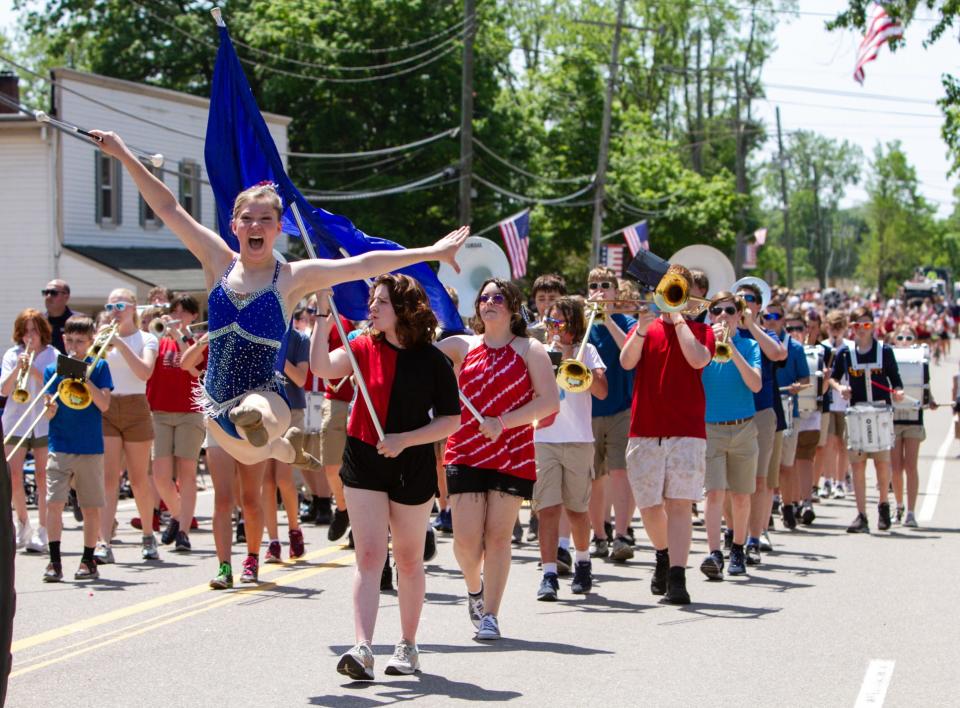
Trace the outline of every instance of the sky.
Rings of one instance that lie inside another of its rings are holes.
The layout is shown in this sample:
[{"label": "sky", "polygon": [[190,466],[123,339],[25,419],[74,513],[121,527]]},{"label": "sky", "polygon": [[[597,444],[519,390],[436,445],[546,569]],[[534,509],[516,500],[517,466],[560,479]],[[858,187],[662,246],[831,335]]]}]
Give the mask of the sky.
[{"label": "sky", "polygon": [[[772,138],[753,162],[771,158],[775,152],[775,107],[779,104],[784,132],[805,128],[836,139],[858,144],[869,159],[877,144],[899,139],[917,174],[923,196],[936,205],[941,218],[953,211],[952,191],[959,179],[947,177],[948,161],[940,133],[942,115],[934,102],[944,94],[939,75],[944,72],[960,74],[957,30],[947,33],[931,48],[921,46],[932,23],[932,14],[920,14],[905,33],[906,43],[895,55],[883,47],[877,60],[867,65],[864,86],[857,84],[852,77],[859,36],[851,31],[827,32],[823,24],[846,5],[840,0],[798,0],[798,16],[781,14],[776,33],[777,49],[763,70],[766,98],[754,102],[754,114],[767,124]],[[11,0],[0,0],[0,27],[10,29],[15,21]],[[849,189],[843,206],[865,201],[866,196],[862,183]]]}]

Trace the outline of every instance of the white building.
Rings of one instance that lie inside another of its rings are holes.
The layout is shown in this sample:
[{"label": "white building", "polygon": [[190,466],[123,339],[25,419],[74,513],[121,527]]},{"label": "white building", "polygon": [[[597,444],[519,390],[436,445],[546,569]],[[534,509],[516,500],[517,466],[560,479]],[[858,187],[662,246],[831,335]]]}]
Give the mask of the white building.
[{"label": "white building", "polygon": [[[71,288],[70,308],[76,311],[98,312],[112,288],[125,287],[135,292],[141,303],[156,284],[198,295],[205,305],[204,283],[198,262],[146,207],[133,182],[116,161],[103,155],[92,143],[63,133],[24,114],[0,114],[0,189],[5,216],[0,238],[3,260],[0,269],[0,341],[8,341],[15,316],[27,306],[45,311],[40,291],[53,277],[65,280]],[[164,167],[156,172],[200,222],[216,231],[215,202],[206,177],[203,153],[209,101],[189,94],[62,68],[53,71],[52,106],[30,106],[45,110],[52,116],[81,127],[115,130],[131,146],[166,156]],[[286,154],[289,117],[263,113],[280,155]],[[286,250],[286,237],[276,247]]]}]

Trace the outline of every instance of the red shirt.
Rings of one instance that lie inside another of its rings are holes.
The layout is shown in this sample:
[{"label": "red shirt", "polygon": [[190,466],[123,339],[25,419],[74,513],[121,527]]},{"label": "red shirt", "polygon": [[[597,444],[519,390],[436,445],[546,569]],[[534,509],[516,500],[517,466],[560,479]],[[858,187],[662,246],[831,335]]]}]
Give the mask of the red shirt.
[{"label": "red shirt", "polygon": [[[346,381],[336,390],[334,390],[343,379],[337,379],[324,382],[324,380],[315,380],[313,372],[309,370],[304,387],[305,391],[309,393],[317,393],[322,389],[327,399],[344,401],[348,403],[353,400],[354,390],[352,382]],[[331,330],[328,337],[329,348],[331,352],[342,347],[342,341],[335,325]],[[346,333],[350,333],[354,328],[349,320],[342,316],[340,318]]]},{"label": "red shirt", "polygon": [[159,348],[155,367],[146,385],[146,393],[150,407],[154,411],[179,413],[200,412],[203,410],[193,401],[194,389],[198,384],[198,379],[186,371],[180,368],[181,356],[179,345],[171,337],[161,337],[159,341]]},{"label": "red shirt", "polygon": [[[631,416],[630,437],[683,437],[706,438],[705,421],[705,397],[701,380],[701,370],[692,368],[686,360],[681,350],[674,325],[657,318],[649,327],[644,340],[641,359],[636,369]],[[696,339],[707,347],[712,355],[715,347],[714,335],[711,327],[703,323],[687,322]]]}]

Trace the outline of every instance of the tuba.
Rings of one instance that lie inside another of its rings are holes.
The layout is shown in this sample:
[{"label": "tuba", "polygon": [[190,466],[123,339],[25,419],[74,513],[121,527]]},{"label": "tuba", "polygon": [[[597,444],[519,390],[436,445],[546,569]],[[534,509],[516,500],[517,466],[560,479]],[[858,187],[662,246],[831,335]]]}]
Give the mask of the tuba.
[{"label": "tuba", "polygon": [[471,236],[466,239],[457,257],[461,269],[459,273],[446,263],[440,265],[437,275],[442,284],[455,290],[458,297],[458,311],[463,318],[473,318],[475,314],[474,303],[481,287],[486,280],[492,277],[510,280],[511,274],[510,265],[505,252],[494,242],[481,236]]},{"label": "tuba", "polygon": [[34,362],[35,352],[31,352],[29,358],[27,365],[18,375],[15,388],[11,395],[12,400],[20,404],[25,403],[29,400],[30,396],[29,392],[27,388],[30,372]]}]

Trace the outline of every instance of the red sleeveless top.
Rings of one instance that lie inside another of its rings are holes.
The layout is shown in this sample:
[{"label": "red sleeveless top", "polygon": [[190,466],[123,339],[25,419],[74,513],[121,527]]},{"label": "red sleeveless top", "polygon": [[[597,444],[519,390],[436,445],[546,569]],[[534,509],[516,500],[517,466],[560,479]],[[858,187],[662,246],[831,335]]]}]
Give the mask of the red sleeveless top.
[{"label": "red sleeveless top", "polygon": [[[509,343],[501,348],[492,348],[482,344],[468,353],[461,367],[458,381],[460,389],[483,416],[496,417],[518,408],[532,400],[534,396],[532,384],[525,362]],[[506,429],[496,440],[490,440],[480,433],[478,423],[466,407],[461,408],[461,427],[448,438],[444,463],[494,470],[523,479],[536,480],[536,472],[532,424]]]}]

